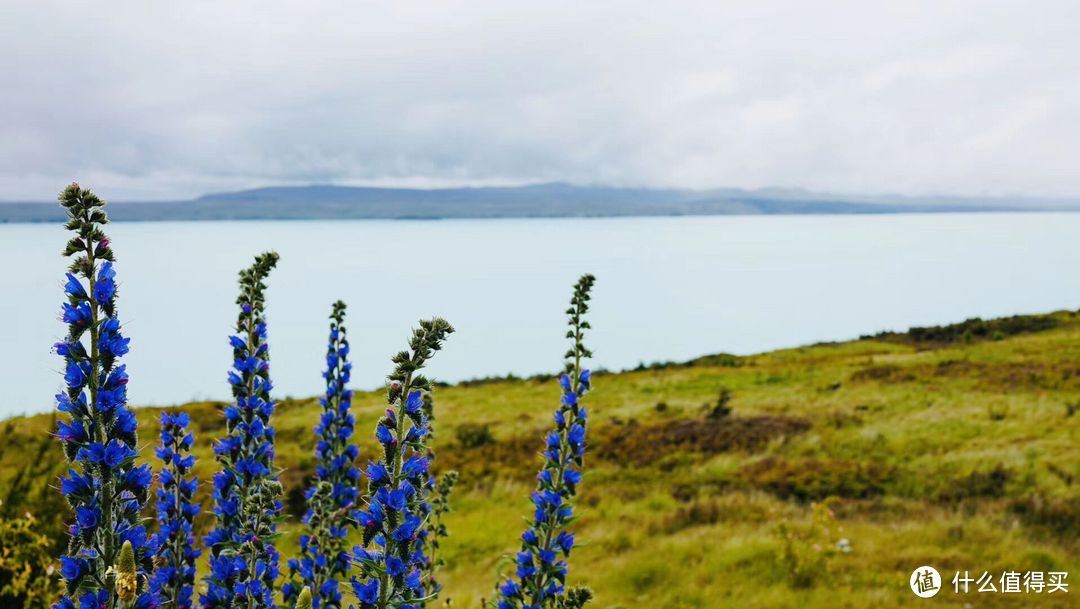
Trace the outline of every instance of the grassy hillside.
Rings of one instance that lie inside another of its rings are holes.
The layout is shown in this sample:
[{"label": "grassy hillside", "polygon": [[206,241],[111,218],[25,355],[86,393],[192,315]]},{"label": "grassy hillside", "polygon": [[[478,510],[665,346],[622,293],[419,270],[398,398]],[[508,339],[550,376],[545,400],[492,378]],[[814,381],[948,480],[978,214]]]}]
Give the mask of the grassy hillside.
[{"label": "grassy hillside", "polygon": [[[952,594],[951,586],[930,602],[944,607],[1075,606],[1080,565],[1080,316],[1064,313],[962,324],[742,357],[718,356],[597,377],[590,401],[590,444],[577,537],[585,543],[572,557],[571,580],[594,588],[598,607],[902,607],[916,601],[906,584],[915,566],[934,564],[948,581],[954,571],[1063,570],[1072,573],[1069,595]],[[436,390],[438,464],[461,471],[445,552],[445,594],[456,607],[475,607],[489,591],[522,529],[543,432],[559,396],[554,380],[479,381]],[[0,494],[5,514],[33,511],[53,537],[59,539],[59,516],[67,517],[57,492],[46,487],[62,469],[60,448],[47,438],[51,415],[0,422]],[[300,488],[312,471],[313,428],[319,407],[313,399],[282,402],[276,421],[290,511],[301,512]],[[218,402],[186,405],[195,422],[202,478],[211,474],[210,441],[223,431]],[[379,393],[364,393],[354,399],[364,461],[374,452],[369,436],[383,401]],[[155,441],[157,410],[139,409],[146,445]],[[286,536],[284,553],[292,552],[296,535]],[[837,547],[841,539],[849,540],[850,552]]]}]

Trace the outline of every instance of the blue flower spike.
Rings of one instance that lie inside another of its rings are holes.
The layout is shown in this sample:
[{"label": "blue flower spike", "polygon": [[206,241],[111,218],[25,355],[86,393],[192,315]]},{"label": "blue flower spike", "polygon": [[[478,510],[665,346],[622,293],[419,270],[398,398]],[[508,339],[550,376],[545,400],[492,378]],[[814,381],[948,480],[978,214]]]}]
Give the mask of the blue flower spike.
[{"label": "blue flower spike", "polygon": [[286,605],[298,604],[300,595],[308,589],[312,609],[339,609],[342,603],[341,582],[348,580],[352,559],[345,539],[356,526],[356,520],[347,516],[356,511],[359,499],[360,472],[356,465],[358,447],[351,442],[354,429],[354,418],[350,411],[352,394],[347,388],[350,378],[352,365],[348,362],[349,346],[344,325],[346,305],[339,300],[332,307],[325,373],[326,389],[320,401],[323,413],[315,430],[318,440],[316,446],[316,480],[306,493],[308,508],[303,519],[303,531],[299,539],[300,557],[288,560],[290,581],[281,588]]},{"label": "blue flower spike", "polygon": [[282,489],[274,463],[275,449],[275,431],[271,422],[276,404],[269,395],[272,389],[269,368],[269,354],[265,313],[265,279],[278,261],[277,253],[269,252],[257,256],[253,265],[240,272],[236,335],[229,338],[233,356],[233,367],[228,376],[234,399],[233,404],[225,408],[226,436],[215,444],[214,453],[220,469],[214,476],[213,498],[216,527],[203,539],[209,552],[210,574],[205,578],[206,590],[199,596],[203,609],[271,609],[274,605],[279,568],[279,554],[274,544],[282,507]]},{"label": "blue flower spike", "polygon": [[150,581],[151,589],[157,597],[160,607],[174,609],[191,609],[193,605],[193,594],[196,571],[196,561],[202,552],[195,547],[193,522],[201,507],[193,501],[198,482],[191,473],[196,461],[191,453],[195,437],[188,432],[189,416],[185,413],[162,412],[160,419],[160,443],[155,453],[165,466],[158,476],[160,485],[157,491],[157,517],[159,529],[154,541],[159,564]]},{"label": "blue flower spike", "polygon": [[137,461],[137,427],[135,417],[127,407],[127,373],[118,360],[129,351],[129,339],[123,335],[116,308],[117,288],[114,253],[101,227],[108,223],[103,201],[89,190],[72,183],[58,197],[69,218],[64,228],[73,233],[63,253],[73,259],[66,274],[61,318],[67,326],[67,336],[54,347],[64,362],[65,390],[56,396],[58,410],[66,415],[58,421],[57,436],[71,467],[60,480],[60,489],[74,512],[67,554],[61,557],[61,574],[65,582],[65,593],[53,608],[98,607],[124,607],[128,609],[148,609],[158,604],[147,583],[153,566],[152,547],[139,515],[147,500],[153,476],[149,466]]},{"label": "blue flower spike", "polygon": [[574,518],[572,501],[581,482],[586,444],[587,415],[582,399],[592,388],[591,372],[582,368],[582,360],[593,356],[583,343],[585,330],[592,328],[585,319],[595,278],[587,273],[577,281],[567,314],[570,328],[567,334],[573,345],[565,354],[567,362],[559,381],[562,393],[560,404],[554,415],[555,427],[546,437],[543,455],[543,465],[537,477],[537,488],[531,497],[534,508],[531,525],[522,535],[521,549],[515,558],[515,576],[504,580],[497,585],[495,599],[490,605],[495,609],[579,609],[592,599],[592,591],[583,587],[566,587],[568,568],[567,561],[575,542],[574,535],[568,529]]},{"label": "blue flower spike", "polygon": [[388,410],[376,425],[376,437],[382,449],[382,459],[368,465],[368,501],[354,516],[361,530],[362,543],[354,548],[353,556],[358,575],[351,577],[351,587],[360,609],[414,609],[434,599],[438,591],[428,576],[431,561],[426,552],[427,530],[424,525],[431,516],[432,506],[428,499],[432,484],[427,444],[430,437],[430,416],[425,411],[423,394],[432,391],[431,382],[418,373],[441,347],[453,328],[442,318],[420,321],[409,342],[409,349],[393,356],[394,371],[388,378]]}]

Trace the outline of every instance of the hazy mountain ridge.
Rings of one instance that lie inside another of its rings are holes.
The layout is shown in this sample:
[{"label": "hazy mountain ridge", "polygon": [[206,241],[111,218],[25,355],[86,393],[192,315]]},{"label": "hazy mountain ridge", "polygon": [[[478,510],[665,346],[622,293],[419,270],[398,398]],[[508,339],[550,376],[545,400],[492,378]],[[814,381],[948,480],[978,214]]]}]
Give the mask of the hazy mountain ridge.
[{"label": "hazy mountain ridge", "polygon": [[[756,190],[726,189],[705,190],[626,188],[549,183],[525,186],[427,189],[335,186],[327,185],[269,187],[209,194],[190,200],[147,202],[114,202],[109,205],[110,218],[116,221],[348,219],[413,219],[656,216],[795,214],[879,214],[956,212],[1080,210],[1080,200],[1019,197],[970,198],[954,197],[852,196],[773,188]],[[0,222],[63,222],[64,214],[60,206],[43,202],[0,202]]]}]

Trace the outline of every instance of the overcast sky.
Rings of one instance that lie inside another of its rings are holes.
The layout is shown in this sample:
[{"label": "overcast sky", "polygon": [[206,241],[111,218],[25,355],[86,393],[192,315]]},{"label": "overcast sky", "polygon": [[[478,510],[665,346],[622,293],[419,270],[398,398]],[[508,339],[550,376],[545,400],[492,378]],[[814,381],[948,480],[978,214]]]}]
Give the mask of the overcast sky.
[{"label": "overcast sky", "polygon": [[695,187],[799,187],[847,193],[1080,195],[1080,2],[918,2],[764,2],[550,2],[266,2],[55,2],[37,0],[0,4],[0,199],[48,199],[74,178],[112,199],[171,198],[260,185],[307,183],[414,185],[499,184],[559,180],[583,183]]}]

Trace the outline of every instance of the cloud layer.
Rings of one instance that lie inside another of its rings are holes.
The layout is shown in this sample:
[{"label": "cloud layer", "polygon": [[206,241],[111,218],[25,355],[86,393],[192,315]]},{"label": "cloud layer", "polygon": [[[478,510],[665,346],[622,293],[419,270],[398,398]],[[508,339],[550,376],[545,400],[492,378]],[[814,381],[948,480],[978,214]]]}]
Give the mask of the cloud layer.
[{"label": "cloud layer", "polygon": [[554,180],[609,184],[702,187],[794,186],[839,192],[1080,195],[1080,35],[1080,4],[1073,2],[797,2],[686,3],[636,2],[190,2],[17,2],[0,6],[0,83],[0,199],[46,199],[75,177],[113,199],[172,198],[255,185],[321,182],[425,185],[515,183]]}]

